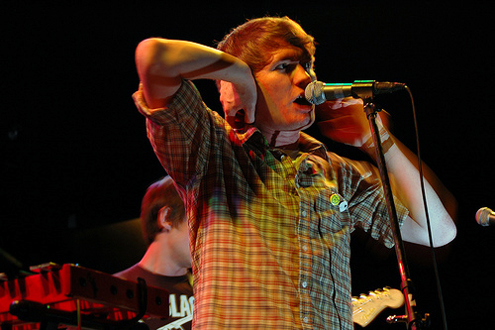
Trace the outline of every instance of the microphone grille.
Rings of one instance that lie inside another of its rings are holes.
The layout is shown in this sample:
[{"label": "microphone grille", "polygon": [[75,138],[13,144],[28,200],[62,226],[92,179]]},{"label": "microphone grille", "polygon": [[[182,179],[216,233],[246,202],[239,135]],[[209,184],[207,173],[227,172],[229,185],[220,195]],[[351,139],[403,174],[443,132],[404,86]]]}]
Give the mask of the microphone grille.
[{"label": "microphone grille", "polygon": [[482,207],[484,208],[480,208],[476,213],[475,217],[478,224],[482,226],[489,226],[489,215],[493,212],[490,208],[486,207]]},{"label": "microphone grille", "polygon": [[315,105],[323,104],[326,100],[323,90],[324,83],[319,81],[313,81],[306,86],[305,91],[305,97],[307,101]]}]

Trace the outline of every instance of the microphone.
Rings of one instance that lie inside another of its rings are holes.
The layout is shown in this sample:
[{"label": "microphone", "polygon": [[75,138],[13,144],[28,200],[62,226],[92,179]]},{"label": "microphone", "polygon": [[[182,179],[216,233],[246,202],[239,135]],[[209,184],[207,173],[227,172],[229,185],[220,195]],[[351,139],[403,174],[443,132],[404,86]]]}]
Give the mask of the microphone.
[{"label": "microphone", "polygon": [[374,95],[393,92],[399,90],[406,89],[406,84],[395,82],[379,82],[372,80],[356,80],[352,83],[341,83],[331,84],[318,81],[314,81],[307,85],[305,91],[305,97],[307,101],[313,104],[318,105],[328,101],[351,96],[364,99],[370,98]]},{"label": "microphone", "polygon": [[482,226],[490,226],[495,225],[495,212],[491,210],[491,209],[487,207],[484,207],[479,209],[476,213],[475,217],[478,224]]}]

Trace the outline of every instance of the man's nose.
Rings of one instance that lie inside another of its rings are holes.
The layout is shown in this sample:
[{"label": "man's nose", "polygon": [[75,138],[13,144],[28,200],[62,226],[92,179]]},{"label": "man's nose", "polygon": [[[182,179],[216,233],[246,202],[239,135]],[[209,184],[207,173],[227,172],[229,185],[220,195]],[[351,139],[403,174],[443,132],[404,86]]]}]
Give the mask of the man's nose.
[{"label": "man's nose", "polygon": [[307,84],[309,84],[312,80],[312,78],[309,72],[300,64],[298,64],[295,71],[294,81],[296,85],[300,86],[301,88],[305,88]]}]

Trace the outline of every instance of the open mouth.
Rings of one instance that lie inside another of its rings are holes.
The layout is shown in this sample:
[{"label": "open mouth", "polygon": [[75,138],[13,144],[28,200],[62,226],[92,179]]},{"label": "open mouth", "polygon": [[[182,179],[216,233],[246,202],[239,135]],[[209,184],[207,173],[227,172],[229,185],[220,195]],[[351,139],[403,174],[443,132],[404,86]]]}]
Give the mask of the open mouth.
[{"label": "open mouth", "polygon": [[295,103],[299,104],[300,105],[309,106],[313,105],[309,102],[308,102],[304,96],[305,95],[299,95],[294,102]]}]

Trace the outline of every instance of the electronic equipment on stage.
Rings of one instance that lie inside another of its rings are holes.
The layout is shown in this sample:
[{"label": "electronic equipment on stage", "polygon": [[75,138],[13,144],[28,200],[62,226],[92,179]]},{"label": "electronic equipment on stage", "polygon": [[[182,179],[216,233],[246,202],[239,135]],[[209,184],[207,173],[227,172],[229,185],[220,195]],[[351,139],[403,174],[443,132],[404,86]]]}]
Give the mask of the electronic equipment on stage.
[{"label": "electronic equipment on stage", "polygon": [[164,319],[169,318],[169,292],[164,289],[148,286],[145,281],[140,278],[138,282],[126,280],[101,272],[72,264],[59,265],[52,263],[49,263],[30,268],[32,275],[10,279],[4,276],[0,279],[0,320],[1,330],[54,330],[64,325],[74,327],[111,330],[118,329],[140,328],[145,325],[138,321],[150,317],[156,317]]}]

